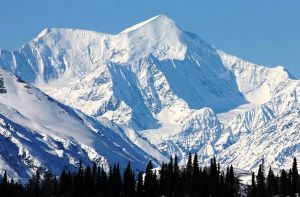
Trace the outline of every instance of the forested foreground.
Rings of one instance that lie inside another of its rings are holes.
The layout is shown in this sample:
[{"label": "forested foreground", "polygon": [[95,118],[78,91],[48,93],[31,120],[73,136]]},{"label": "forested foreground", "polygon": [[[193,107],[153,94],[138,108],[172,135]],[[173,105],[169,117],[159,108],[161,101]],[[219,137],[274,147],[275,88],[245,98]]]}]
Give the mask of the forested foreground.
[{"label": "forested foreground", "polygon": [[60,176],[53,176],[49,170],[42,173],[38,170],[25,185],[17,182],[12,179],[9,181],[5,172],[0,185],[0,196],[10,197],[48,197],[52,196],[63,197],[83,197],[100,196],[115,197],[119,196],[130,197],[181,196],[220,196],[231,197],[244,195],[253,196],[272,196],[277,195],[286,196],[288,195],[293,196],[299,191],[299,187],[297,165],[295,158],[292,169],[287,172],[282,170],[280,174],[275,176],[270,166],[268,175],[265,177],[263,162],[260,166],[257,175],[252,172],[252,186],[241,187],[237,177],[232,166],[228,167],[225,171],[222,171],[215,158],[211,159],[210,165],[205,167],[199,166],[197,154],[193,156],[189,154],[188,160],[185,166],[179,167],[177,157],[171,157],[169,163],[163,163],[159,169],[154,169],[151,160],[147,165],[144,172],[137,172],[132,169],[129,163],[126,169],[121,169],[118,163],[112,166],[108,174],[102,167],[96,165],[84,167],[80,161],[77,172],[72,172],[63,170]]},{"label": "forested foreground", "polygon": [[265,170],[264,163],[260,164],[259,167],[257,174],[256,175],[253,171],[252,176],[252,180],[251,185],[248,189],[248,196],[253,197],[258,197],[285,196],[299,196],[300,191],[300,187],[299,176],[297,166],[297,161],[295,157],[291,169],[287,171],[285,170],[281,170],[276,176],[274,173],[270,165],[266,177],[265,174]]},{"label": "forested foreground", "polygon": [[134,197],[177,196],[238,196],[239,184],[237,177],[235,177],[232,165],[225,173],[220,171],[220,166],[213,157],[210,166],[201,168],[198,163],[197,155],[192,156],[190,153],[187,163],[184,167],[179,167],[177,157],[171,158],[168,163],[163,163],[158,171],[154,169],[151,160],[145,167],[145,172],[137,172],[133,171],[129,163],[126,169],[122,170],[118,164],[115,164],[107,174],[102,167],[94,165],[90,167],[83,168],[80,161],[77,173],[63,171],[59,177],[53,176],[50,171],[43,172],[43,177],[39,171],[24,185],[7,180],[6,173],[1,185],[1,196],[20,196],[37,197],[62,196],[79,197],[102,196],[115,197],[119,196]]}]

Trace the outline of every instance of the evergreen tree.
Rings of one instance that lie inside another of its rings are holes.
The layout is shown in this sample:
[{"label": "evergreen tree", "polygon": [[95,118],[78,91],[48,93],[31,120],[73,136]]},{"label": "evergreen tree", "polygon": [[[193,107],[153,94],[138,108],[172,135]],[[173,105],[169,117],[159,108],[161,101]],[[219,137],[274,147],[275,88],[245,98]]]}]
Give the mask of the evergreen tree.
[{"label": "evergreen tree", "polygon": [[[151,161],[147,164],[144,181],[142,171],[138,174],[136,186],[135,181],[134,173],[129,163],[123,174],[123,179],[121,179],[120,168],[119,164],[116,164],[109,170],[109,179],[103,167],[98,167],[94,165],[91,169],[88,165],[84,170],[80,160],[77,172],[71,173],[63,170],[58,180],[52,175],[50,171],[46,171],[42,179],[40,177],[40,170],[37,171],[30,179],[25,189],[22,184],[16,183],[12,179],[9,184],[6,172],[0,184],[0,195],[7,197],[13,196],[40,197],[54,196],[61,197],[86,196],[91,197],[97,197],[134,196],[132,197],[157,196],[202,196],[206,197],[211,196],[238,196],[239,186],[237,177],[235,177],[232,165],[226,172],[226,177],[220,171],[220,166],[216,162],[216,158],[212,159],[212,166],[201,168],[199,167],[197,155],[194,155],[193,161],[187,163],[185,167],[179,170],[177,157],[171,158],[168,164],[162,164],[159,179],[157,173],[153,170],[153,166]],[[185,184],[191,180],[187,178],[187,169],[191,170],[190,174],[192,179],[192,184],[197,184],[198,188],[194,187],[193,194],[185,188]],[[283,189],[289,188],[290,183],[287,174],[281,183],[285,183],[287,187],[282,184],[282,193],[289,191]],[[217,192],[212,190],[211,183],[215,183],[217,188]],[[158,194],[158,188],[162,188],[162,185],[169,185],[165,190],[160,189]],[[3,185],[8,185],[8,189],[4,194]],[[211,181],[214,173],[216,182]],[[289,173],[292,178],[292,171]],[[255,187],[254,173],[253,180]],[[78,185],[81,181],[82,185]]]},{"label": "evergreen tree", "polygon": [[91,169],[88,165],[84,171],[83,186],[84,187],[83,190],[84,196],[86,196],[87,197],[92,195],[93,189],[93,178]]},{"label": "evergreen tree", "polygon": [[278,193],[278,188],[276,178],[272,170],[271,166],[270,166],[266,182],[266,190],[267,196],[270,196],[271,197]]},{"label": "evergreen tree", "polygon": [[159,182],[157,177],[157,173],[156,170],[154,170],[153,175],[152,182],[153,180],[153,188],[154,194],[153,192],[154,196],[159,196],[158,187],[159,189]]},{"label": "evergreen tree", "polygon": [[109,176],[108,181],[108,192],[109,196],[116,197],[120,196],[121,192],[122,182],[121,178],[120,169],[119,163],[118,163],[114,165],[112,171]]},{"label": "evergreen tree", "polygon": [[130,163],[129,162],[125,170],[123,178],[124,182],[123,180],[123,196],[126,197],[134,197],[135,193],[135,181],[134,172],[132,171]]},{"label": "evergreen tree", "polygon": [[58,187],[58,181],[56,176],[55,175],[52,179],[52,196],[58,196],[59,194],[59,193],[58,190],[59,192]]},{"label": "evergreen tree", "polygon": [[9,194],[9,190],[8,192],[9,188],[9,184],[6,170],[5,169],[3,177],[2,182],[0,185],[0,195],[3,196],[8,196]]},{"label": "evergreen tree", "polygon": [[83,195],[83,180],[84,172],[82,162],[82,160],[80,160],[79,163],[77,173],[75,177],[74,178],[74,195],[77,197],[82,197]]},{"label": "evergreen tree", "polygon": [[137,197],[144,197],[144,187],[143,174],[144,173],[140,172],[139,171],[137,179],[136,194]]},{"label": "evergreen tree", "polygon": [[35,174],[33,174],[29,181],[27,189],[28,195],[30,197],[36,197],[40,196],[40,178],[41,180],[40,174],[40,170],[42,169],[37,169]]},{"label": "evergreen tree", "polygon": [[50,170],[47,170],[44,174],[44,176],[41,182],[41,196],[45,197],[49,197],[53,195],[54,193],[54,191],[52,177],[53,179],[52,174]]},{"label": "evergreen tree", "polygon": [[178,163],[178,158],[176,154],[174,158],[173,177],[172,175],[173,183],[173,190],[172,188],[173,193],[172,196],[180,196],[180,191],[181,193],[180,187],[181,189],[180,180],[180,171]]},{"label": "evergreen tree", "polygon": [[292,169],[290,169],[288,175],[288,187],[289,195],[292,196],[293,196],[292,183]]},{"label": "evergreen tree", "polygon": [[294,158],[292,168],[292,193],[295,194],[299,192],[299,190],[298,186],[299,182],[298,180],[299,176],[297,166],[297,161],[295,157]]},{"label": "evergreen tree", "polygon": [[226,176],[225,180],[226,192],[226,196],[237,196],[238,192],[238,181],[235,176],[234,173],[233,167],[231,164],[230,168],[227,168]]},{"label": "evergreen tree", "polygon": [[191,177],[190,178],[191,180],[192,174],[192,169],[193,171],[192,166],[192,155],[189,151],[188,160],[186,166],[186,170],[187,176]]},{"label": "evergreen tree", "polygon": [[70,170],[69,170],[67,174],[67,193],[75,195],[74,194],[74,177],[72,177]]},{"label": "evergreen tree", "polygon": [[287,196],[289,193],[289,185],[288,176],[285,170],[281,170],[280,181],[280,194],[284,196]]},{"label": "evergreen tree", "polygon": [[157,187],[156,181],[157,183],[156,176],[153,172],[153,166],[151,161],[149,161],[149,163],[147,165],[145,175],[144,188],[145,196],[148,197],[153,197],[157,196],[157,190],[156,185]]},{"label": "evergreen tree", "polygon": [[168,192],[168,184],[167,184],[169,176],[168,178],[168,166],[167,164],[163,162],[161,165],[161,167],[159,171],[160,176],[159,183],[159,191],[160,195],[167,196]]},{"label": "evergreen tree", "polygon": [[107,196],[107,186],[108,188],[107,184],[108,180],[107,175],[103,167],[98,167],[97,169],[96,188],[96,192],[97,196]]},{"label": "evergreen tree", "polygon": [[265,182],[264,167],[264,163],[262,162],[263,163],[259,165],[258,173],[256,177],[257,183],[256,196],[259,197],[264,197],[265,195]]},{"label": "evergreen tree", "polygon": [[184,180],[184,190],[185,194],[189,195],[190,197],[192,190],[192,174],[193,170],[192,163],[192,155],[189,151],[188,160],[186,166],[185,172],[185,176],[183,182]]},{"label": "evergreen tree", "polygon": [[[210,178],[210,193],[214,196],[216,196],[216,194],[218,186],[218,177],[219,177],[217,164],[216,159],[214,156],[211,160],[210,169],[210,174],[209,172]],[[230,174],[229,177],[230,179]],[[231,189],[231,186],[230,187]]]},{"label": "evergreen tree", "polygon": [[68,176],[65,170],[66,169],[64,169],[61,174],[60,176],[59,183],[59,194],[62,196],[67,196],[67,193],[68,195],[70,191],[69,190],[68,185],[70,180],[68,180]]},{"label": "evergreen tree", "polygon": [[172,193],[174,189],[173,171],[173,160],[172,155],[169,160],[169,162],[167,166],[167,183],[166,181],[167,189],[167,196],[170,196]]},{"label": "evergreen tree", "polygon": [[199,155],[195,154],[193,160],[193,165],[192,169],[193,167],[192,180],[192,188],[193,186],[192,191],[194,196],[195,195],[200,192],[200,189],[201,185],[199,185],[200,181],[200,174],[199,169],[198,156]]},{"label": "evergreen tree", "polygon": [[90,192],[94,195],[96,195],[96,189],[97,175],[97,166],[95,162],[93,162],[92,173],[92,192]]},{"label": "evergreen tree", "polygon": [[255,174],[253,171],[252,174],[251,185],[249,195],[251,197],[255,197],[256,195],[256,187]]}]

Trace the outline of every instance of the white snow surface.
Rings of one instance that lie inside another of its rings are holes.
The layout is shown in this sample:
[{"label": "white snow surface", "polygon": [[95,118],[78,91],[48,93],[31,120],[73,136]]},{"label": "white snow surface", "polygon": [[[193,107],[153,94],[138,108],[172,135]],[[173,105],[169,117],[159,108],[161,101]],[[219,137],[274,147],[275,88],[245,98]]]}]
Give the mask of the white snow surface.
[{"label": "white snow surface", "polygon": [[[108,170],[110,163],[119,162],[123,167],[130,161],[135,168],[139,169],[143,169],[146,161],[152,159],[157,163],[156,157],[160,160],[164,159],[159,152],[150,150],[146,153],[131,142],[121,129],[109,122],[97,120],[58,102],[37,89],[4,70],[0,68],[0,79],[4,82],[5,92],[0,94],[0,161],[0,171],[4,170],[8,170],[8,174],[15,177],[26,178],[33,172],[39,168],[44,169],[51,169],[55,174],[59,174],[63,168],[75,170],[80,159],[82,159],[84,165],[91,165],[92,161]],[[152,153],[151,157],[148,153]]]},{"label": "white snow surface", "polygon": [[298,133],[300,124],[299,97],[299,82],[281,66],[271,68],[251,63],[216,49],[194,34],[185,31],[178,27],[174,21],[163,15],[159,15],[122,31],[115,35],[75,29],[63,29],[49,28],[44,30],[35,38],[17,51],[0,50],[0,65],[43,91],[58,101],[81,111],[82,116],[91,118],[100,124],[113,125],[119,128],[117,133],[136,147],[160,161],[171,155],[177,154],[184,161],[188,152],[198,153],[202,162],[206,162],[213,154],[225,165],[232,164],[241,169],[248,170],[255,169],[264,157],[266,165],[271,164],[275,167],[289,167],[293,156],[300,156],[300,137]]}]

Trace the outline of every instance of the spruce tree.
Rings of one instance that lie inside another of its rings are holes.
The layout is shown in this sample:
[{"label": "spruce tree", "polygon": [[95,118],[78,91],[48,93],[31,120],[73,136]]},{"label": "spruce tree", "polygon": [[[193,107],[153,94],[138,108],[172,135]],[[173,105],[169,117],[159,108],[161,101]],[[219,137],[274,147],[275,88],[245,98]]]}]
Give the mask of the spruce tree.
[{"label": "spruce tree", "polygon": [[90,197],[93,191],[93,178],[91,169],[88,165],[84,171],[83,186],[84,187],[83,190],[84,196],[88,197],[89,195]]},{"label": "spruce tree", "polygon": [[52,179],[53,177],[51,176],[53,176],[50,170],[47,170],[44,174],[44,176],[41,182],[41,196],[45,197],[49,197],[53,195],[54,193],[53,183]]},{"label": "spruce tree", "polygon": [[163,162],[161,165],[161,167],[159,171],[160,176],[159,183],[159,191],[160,195],[167,196],[168,190],[168,184],[167,184],[169,176],[168,178],[168,166],[167,164]]},{"label": "spruce tree", "polygon": [[145,196],[148,197],[153,197],[157,196],[157,190],[156,185],[157,187],[156,181],[157,183],[156,176],[153,172],[153,168],[152,161],[148,161],[150,162],[147,165],[145,175],[144,188]]},{"label": "spruce tree", "polygon": [[192,178],[192,191],[194,195],[195,195],[200,192],[200,184],[199,186],[200,178],[199,165],[198,160],[198,156],[199,155],[195,154],[193,160],[193,165],[192,169],[193,167]]},{"label": "spruce tree", "polygon": [[289,193],[289,186],[288,181],[289,183],[288,178],[288,176],[285,170],[281,170],[280,181],[280,194],[284,196],[287,196]]},{"label": "spruce tree", "polygon": [[167,190],[167,196],[170,196],[172,193],[174,189],[174,181],[173,177],[174,179],[173,175],[174,165],[172,156],[171,155],[169,162],[167,166],[167,174],[166,172],[167,178],[166,182]]},{"label": "spruce tree", "polygon": [[289,195],[292,196],[293,196],[292,183],[292,169],[290,169],[288,175],[288,187]]},{"label": "spruce tree", "polygon": [[185,179],[183,180],[184,182],[184,191],[186,195],[191,195],[192,189],[192,175],[193,169],[192,164],[193,166],[192,161],[192,155],[189,151],[188,160],[185,168]]},{"label": "spruce tree", "polygon": [[56,176],[55,175],[52,179],[52,196],[58,196],[59,195],[58,190],[59,192],[58,187],[58,181]]},{"label": "spruce tree", "polygon": [[8,189],[9,191],[9,184],[7,175],[7,171],[5,169],[3,177],[2,182],[0,185],[0,192],[1,196],[8,196],[9,192]]},{"label": "spruce tree", "polygon": [[256,177],[257,183],[257,187],[256,196],[259,197],[264,197],[265,195],[265,180],[264,169],[264,165],[263,163],[259,165],[258,173]]},{"label": "spruce tree", "polygon": [[69,185],[68,180],[67,174],[65,170],[66,169],[64,169],[61,174],[59,180],[59,193],[61,196],[65,196],[69,193],[68,188],[68,183]]},{"label": "spruce tree", "polygon": [[114,165],[112,171],[109,176],[108,181],[108,192],[109,196],[116,197],[120,196],[121,192],[122,182],[120,172],[120,168],[119,163],[118,163]]},{"label": "spruce tree", "polygon": [[272,170],[271,166],[270,166],[266,182],[266,190],[267,196],[273,196],[278,193],[277,188],[278,187],[277,184],[276,178]]},{"label": "spruce tree", "polygon": [[35,174],[33,174],[28,183],[27,189],[28,197],[38,197],[40,194],[40,169],[37,169]]},{"label": "spruce tree", "polygon": [[255,174],[256,173],[252,172],[252,176],[251,183],[250,192],[249,196],[251,197],[255,197],[256,195],[256,187]]},{"label": "spruce tree", "polygon": [[137,179],[136,194],[137,197],[144,197],[144,187],[143,174],[144,173],[140,172],[139,171]]},{"label": "spruce tree", "polygon": [[135,193],[135,181],[134,172],[132,171],[130,163],[129,162],[125,170],[123,177],[123,196],[126,197],[134,197]]},{"label": "spruce tree", "polygon": [[299,180],[298,182],[299,176],[297,166],[297,161],[295,157],[294,158],[292,168],[292,191],[293,195],[299,192],[299,187],[298,189]]},{"label": "spruce tree", "polygon": [[96,184],[96,188],[95,188],[97,196],[106,196],[107,192],[107,182],[108,180],[107,175],[103,167],[97,167]]},{"label": "spruce tree", "polygon": [[187,177],[188,175],[191,179],[192,175],[192,155],[189,151],[188,160],[186,165],[186,169]]},{"label": "spruce tree", "polygon": [[96,189],[97,175],[97,166],[95,162],[93,162],[92,173],[92,194],[95,195],[96,195]]},{"label": "spruce tree", "polygon": [[74,188],[71,189],[74,189],[74,195],[78,197],[82,197],[83,195],[83,181],[84,171],[82,163],[82,160],[80,159],[77,172],[76,176],[73,178],[75,179],[74,182]]},{"label": "spruce tree", "polygon": [[[218,186],[218,171],[216,159],[214,156],[211,160],[210,169],[210,193],[214,196],[216,196],[216,194]],[[230,176],[229,177],[230,179]]]},{"label": "spruce tree", "polygon": [[179,189],[181,185],[180,184],[180,171],[178,163],[178,159],[177,155],[175,155],[174,160],[173,175],[173,196],[177,196],[181,195],[179,194],[181,191],[179,193]]}]

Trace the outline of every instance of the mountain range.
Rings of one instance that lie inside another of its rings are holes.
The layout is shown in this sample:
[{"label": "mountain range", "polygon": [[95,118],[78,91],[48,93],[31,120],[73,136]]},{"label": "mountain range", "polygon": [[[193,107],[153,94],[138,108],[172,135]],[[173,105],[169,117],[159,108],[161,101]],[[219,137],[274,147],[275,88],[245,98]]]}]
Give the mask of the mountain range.
[{"label": "mountain range", "polygon": [[84,30],[70,29],[47,28],[36,37],[16,51],[0,50],[1,79],[0,84],[0,112],[1,126],[0,169],[10,169],[9,174],[25,178],[38,168],[51,168],[56,174],[60,168],[74,168],[81,158],[87,165],[93,161],[108,168],[111,163],[119,161],[123,167],[129,160],[136,169],[140,169],[149,159],[158,164],[172,155],[178,155],[181,162],[185,161],[189,152],[198,154],[201,163],[206,163],[214,155],[224,165],[232,164],[236,167],[246,170],[254,170],[263,159],[266,164],[281,168],[288,168],[293,156],[300,157],[300,102],[299,98],[300,88],[299,80],[294,77],[282,66],[272,68],[251,63],[217,49],[196,35],[183,30],[171,19],[164,15],[160,15],[121,31],[115,35]]}]

